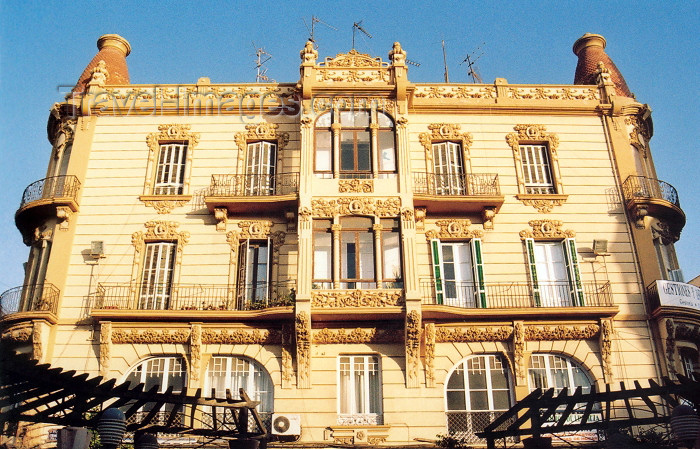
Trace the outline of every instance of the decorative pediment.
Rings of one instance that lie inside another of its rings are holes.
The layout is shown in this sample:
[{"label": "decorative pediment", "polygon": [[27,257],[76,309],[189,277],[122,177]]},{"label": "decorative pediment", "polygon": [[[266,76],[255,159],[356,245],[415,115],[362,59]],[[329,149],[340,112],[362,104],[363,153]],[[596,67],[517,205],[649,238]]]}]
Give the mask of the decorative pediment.
[{"label": "decorative pediment", "polygon": [[463,149],[466,153],[473,140],[472,135],[467,132],[464,133],[460,131],[461,127],[459,124],[439,123],[435,123],[428,125],[429,132],[421,133],[419,136],[419,140],[424,147],[427,153],[431,153],[432,141],[458,141],[462,143]]},{"label": "decorative pediment", "polygon": [[153,154],[157,154],[159,147],[159,142],[164,141],[188,141],[188,148],[190,151],[198,144],[200,133],[190,133],[191,125],[187,124],[164,124],[158,126],[158,132],[149,134],[147,137],[147,142],[149,149]]},{"label": "decorative pediment", "polygon": [[382,61],[380,57],[372,57],[368,54],[359,53],[356,49],[352,49],[347,53],[339,53],[334,58],[326,57],[324,62],[319,63],[319,66],[324,66],[328,68],[365,68],[388,67],[388,63]]},{"label": "decorative pediment", "polygon": [[264,140],[271,141],[276,141],[278,146],[278,151],[282,151],[289,141],[289,134],[285,132],[278,132],[279,125],[274,123],[262,122],[258,124],[250,124],[245,126],[246,131],[236,133],[234,137],[235,142],[242,154],[245,154],[246,146],[248,141]]},{"label": "decorative pediment", "polygon": [[519,155],[519,144],[525,142],[546,142],[552,155],[556,155],[557,148],[559,143],[559,139],[557,135],[552,133],[547,133],[545,125],[527,124],[519,124],[514,127],[515,132],[507,134],[506,139],[513,152]]},{"label": "decorative pediment", "polygon": [[522,230],[519,234],[522,239],[530,238],[543,240],[554,239],[562,239],[575,237],[575,232],[572,230],[561,230],[562,222],[558,220],[532,220],[528,222],[531,229]]},{"label": "decorative pediment", "polygon": [[348,197],[328,201],[321,199],[312,200],[312,216],[318,218],[329,218],[338,215],[374,215],[382,217],[397,217],[400,213],[401,202],[399,198],[380,199],[356,197]]},{"label": "decorative pediment", "polygon": [[432,230],[426,231],[426,237],[431,240],[434,239],[464,239],[479,238],[483,236],[483,231],[479,230],[470,230],[471,222],[469,219],[448,219],[446,220],[440,220],[436,221],[436,225],[440,228],[438,231]]}]

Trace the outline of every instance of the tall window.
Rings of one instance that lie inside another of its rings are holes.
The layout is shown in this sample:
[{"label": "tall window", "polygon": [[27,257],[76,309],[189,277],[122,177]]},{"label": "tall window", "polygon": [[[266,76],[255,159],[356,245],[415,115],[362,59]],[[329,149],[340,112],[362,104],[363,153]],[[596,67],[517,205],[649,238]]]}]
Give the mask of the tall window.
[{"label": "tall window", "polygon": [[549,157],[548,149],[546,145],[520,145],[523,175],[525,184],[526,193],[531,194],[552,194],[556,193]]},{"label": "tall window", "polygon": [[382,424],[382,384],[378,357],[373,355],[347,355],[339,357],[338,405],[339,413],[338,424],[362,424],[371,425]]},{"label": "tall window", "polygon": [[[314,269],[313,288],[332,288],[336,286],[346,289],[375,288],[379,286],[386,288],[402,288],[402,270],[399,225],[399,220],[394,218],[381,219],[376,227],[371,217],[340,217],[340,228],[339,235],[340,244],[338,253],[334,253],[331,220],[314,220]],[[338,267],[337,274],[334,267]]]},{"label": "tall window", "polygon": [[441,195],[463,195],[465,192],[465,179],[461,145],[453,142],[432,143],[432,152],[434,175],[434,185],[436,194]]},{"label": "tall window", "polygon": [[322,115],[317,119],[315,130],[316,148],[314,169],[317,176],[327,178],[337,177],[342,178],[367,178],[387,176],[396,172],[395,136],[393,120],[383,112],[376,112],[376,119],[369,110],[344,110],[337,113],[329,112]]},{"label": "tall window", "polygon": [[683,367],[684,375],[689,378],[697,381],[700,380],[700,365],[698,362],[698,351],[692,348],[681,348],[679,351],[681,363]]},{"label": "tall window", "polygon": [[[126,379],[133,386],[140,384],[144,384],[144,391],[148,391],[154,386],[159,385],[158,392],[163,393],[172,387],[172,393],[177,394],[181,393],[186,387],[187,380],[184,361],[182,357],[172,356],[166,357],[154,357],[141,362],[128,373]],[[175,407],[183,407],[175,404],[167,404],[160,409],[156,417],[156,423],[164,425]],[[156,403],[146,403],[139,411],[137,415],[146,414],[155,407]],[[184,419],[184,411],[180,410],[179,420]],[[183,423],[176,419],[175,424]]]},{"label": "tall window", "polygon": [[160,143],[159,148],[158,162],[153,193],[157,195],[183,195],[187,150],[187,144],[180,142],[178,143]]},{"label": "tall window", "polygon": [[448,242],[435,239],[430,242],[431,246],[436,303],[453,306],[470,308],[477,307],[486,307],[486,293],[484,281],[483,264],[481,252],[481,239],[475,238],[468,242]]},{"label": "tall window", "polygon": [[[229,390],[234,398],[238,398],[239,389],[243,389],[252,400],[261,402],[257,407],[257,411],[262,414],[264,419],[273,412],[274,400],[273,384],[270,375],[259,363],[244,357],[228,356],[213,356],[208,364],[205,385],[205,391],[210,392],[215,388],[216,398],[226,398],[226,390]],[[224,420],[223,412],[220,408],[216,415],[219,422]],[[230,420],[230,416],[225,418]]]},{"label": "tall window", "polygon": [[679,282],[684,282],[682,273],[678,266],[672,242],[665,245],[662,236],[658,236],[653,239],[654,246],[656,251],[657,259],[661,273],[661,277],[664,279]]},{"label": "tall window", "polygon": [[165,309],[169,308],[171,296],[173,272],[177,246],[177,242],[149,242],[145,244],[145,248],[139,304],[139,309]]},{"label": "tall window", "polygon": [[575,242],[574,238],[568,238],[561,241],[537,241],[528,237],[526,243],[532,288],[535,306],[550,307],[558,307],[581,306],[585,305],[583,288],[581,279]]},{"label": "tall window", "polygon": [[510,373],[505,362],[501,355],[477,355],[469,358],[459,363],[448,377],[446,388],[448,431],[450,435],[462,434],[468,438],[472,435],[475,440],[474,433],[481,431],[498,416],[511,407],[512,401]]},{"label": "tall window", "polygon": [[269,300],[269,285],[271,264],[270,263],[270,239],[264,240],[244,240],[240,242],[238,256],[239,256],[238,273],[238,293],[239,309],[243,310],[251,308],[260,308],[266,306]]},{"label": "tall window", "polygon": [[246,195],[273,195],[275,192],[275,179],[277,154],[277,144],[265,141],[248,143],[247,147],[246,166]]}]

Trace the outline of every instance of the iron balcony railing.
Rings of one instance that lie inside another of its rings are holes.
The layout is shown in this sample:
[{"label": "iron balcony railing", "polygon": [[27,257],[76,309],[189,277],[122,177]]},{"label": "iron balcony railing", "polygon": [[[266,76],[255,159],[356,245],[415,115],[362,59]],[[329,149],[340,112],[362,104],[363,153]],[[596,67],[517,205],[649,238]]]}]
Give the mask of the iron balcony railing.
[{"label": "iron balcony railing", "polygon": [[671,184],[657,179],[640,176],[628,176],[623,185],[623,193],[626,200],[638,199],[638,198],[661,199],[669,202],[680,208],[680,203],[677,191]]},{"label": "iron balcony railing", "polygon": [[492,309],[509,308],[560,307],[591,307],[612,306],[612,301],[609,282],[600,283],[595,281],[581,282],[580,289],[573,291],[569,282],[539,282],[536,289],[528,282],[510,282],[488,283],[481,285],[469,282],[442,281],[442,290],[437,289],[434,280],[420,280],[422,299],[423,304],[439,304],[463,308],[487,308]]},{"label": "iron balcony railing", "polygon": [[252,196],[272,196],[296,194],[299,189],[299,173],[280,173],[275,175],[265,174],[218,174],[212,175],[212,180],[210,188],[206,196],[221,197]]},{"label": "iron balcony railing", "polygon": [[7,290],[0,295],[0,316],[4,316],[21,312],[50,312],[56,315],[59,295],[59,289],[50,283],[41,283],[43,284],[26,285],[13,288]]},{"label": "iron balcony railing", "polygon": [[64,198],[68,198],[72,200],[76,200],[78,191],[80,187],[80,182],[76,176],[69,175],[65,176],[60,176],[50,177],[36,181],[28,186],[24,191],[19,209],[32,202],[44,199]]},{"label": "iron balcony railing", "polygon": [[414,194],[441,196],[500,196],[500,188],[497,174],[490,173],[468,174],[440,174],[421,172],[414,172],[413,181],[413,190]]},{"label": "iron balcony railing", "polygon": [[185,310],[202,311],[211,310],[232,311],[257,310],[272,307],[290,306],[294,304],[296,294],[294,281],[279,283],[263,283],[240,285],[169,284],[142,284],[138,283],[126,284],[98,284],[93,310],[115,309],[122,310]]}]

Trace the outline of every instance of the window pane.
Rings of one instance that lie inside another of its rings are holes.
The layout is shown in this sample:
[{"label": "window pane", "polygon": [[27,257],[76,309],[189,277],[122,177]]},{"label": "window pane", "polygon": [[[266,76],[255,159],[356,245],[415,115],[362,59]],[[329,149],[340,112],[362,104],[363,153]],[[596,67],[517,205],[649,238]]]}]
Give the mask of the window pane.
[{"label": "window pane", "polygon": [[488,402],[487,391],[478,391],[470,390],[470,402],[471,410],[489,410]]},{"label": "window pane", "polygon": [[316,122],[316,127],[330,127],[331,125],[331,113],[329,112],[327,113],[322,114],[324,115],[319,116]]},{"label": "window pane", "polygon": [[393,122],[391,118],[386,114],[382,112],[377,112],[377,118],[379,126],[383,128],[388,127],[390,128],[393,127]]},{"label": "window pane", "polygon": [[383,258],[383,279],[402,279],[400,253],[400,241],[398,232],[382,232]]},{"label": "window pane", "polygon": [[341,149],[340,153],[341,162],[340,169],[343,171],[356,171],[355,162],[355,151],[354,132],[341,132]]},{"label": "window pane", "polygon": [[447,391],[447,406],[448,410],[460,410],[458,411],[466,410],[466,404],[465,400],[464,391],[461,390],[457,391]]},{"label": "window pane", "polygon": [[347,127],[364,128],[369,127],[370,119],[370,115],[369,111],[364,110],[356,111],[340,111],[340,121],[342,127]]},{"label": "window pane", "polygon": [[374,238],[372,234],[368,232],[359,234],[359,247],[360,279],[374,279],[375,276],[374,271],[374,253],[373,249],[374,245]]},{"label": "window pane", "polygon": [[510,404],[509,393],[507,390],[503,390],[499,391],[494,391],[493,396],[494,410],[506,410],[510,408]]},{"label": "window pane", "polygon": [[462,371],[461,366],[455,370],[449,378],[447,388],[450,389],[464,389],[464,371]]},{"label": "window pane", "polygon": [[370,132],[357,132],[357,171],[371,171],[370,142]]},{"label": "window pane", "polygon": [[379,157],[379,170],[386,172],[396,172],[396,166],[394,142],[394,135],[393,131],[381,131],[378,133]]},{"label": "window pane", "polygon": [[330,233],[326,233],[314,232],[314,275],[314,279],[318,279],[327,280],[331,279],[331,269],[332,241]]},{"label": "window pane", "polygon": [[332,157],[332,146],[331,144],[332,136],[330,131],[316,131],[316,162],[315,171],[331,171],[332,167],[331,163]]}]

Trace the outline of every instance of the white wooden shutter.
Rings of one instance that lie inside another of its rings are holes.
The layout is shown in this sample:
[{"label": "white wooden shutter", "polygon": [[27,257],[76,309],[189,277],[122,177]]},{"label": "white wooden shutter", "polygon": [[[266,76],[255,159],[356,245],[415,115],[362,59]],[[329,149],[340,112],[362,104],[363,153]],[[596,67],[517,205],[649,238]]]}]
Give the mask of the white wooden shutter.
[{"label": "white wooden shutter", "polygon": [[573,306],[585,306],[584,294],[578,262],[576,246],[574,238],[568,238],[562,241],[568,276],[570,293]]},{"label": "white wooden shutter", "polygon": [[444,300],[442,272],[441,265],[441,250],[440,241],[437,239],[432,239],[430,243],[432,255],[432,263],[434,280],[435,298],[437,304],[443,304]]},{"label": "white wooden shutter", "polygon": [[535,243],[534,239],[530,238],[525,239],[525,240],[531,285],[532,289],[533,298],[534,302],[537,307],[541,306],[540,289],[539,289],[537,273],[535,253],[534,247]]},{"label": "white wooden shutter", "polygon": [[475,302],[477,307],[483,308],[487,308],[487,301],[484,276],[484,271],[481,247],[481,239],[477,238],[473,238],[471,241],[472,261],[473,276],[475,288]]}]

